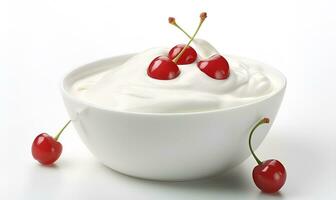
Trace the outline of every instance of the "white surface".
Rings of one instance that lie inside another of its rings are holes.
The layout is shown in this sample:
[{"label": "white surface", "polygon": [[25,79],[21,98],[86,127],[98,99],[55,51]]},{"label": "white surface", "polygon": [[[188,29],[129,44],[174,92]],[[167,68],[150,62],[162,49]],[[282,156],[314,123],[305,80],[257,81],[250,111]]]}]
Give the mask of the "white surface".
[{"label": "white surface", "polygon": [[[143,1],[116,3],[112,1],[67,1],[35,0],[27,1],[5,0],[0,2],[0,80],[1,102],[0,149],[2,161],[0,167],[0,199],[148,199],[324,199],[336,199],[336,143],[335,115],[336,89],[335,78],[336,26],[335,2],[331,1],[235,1],[216,3],[193,1],[158,3],[151,3]],[[164,44],[170,45],[185,42],[185,37],[166,22],[168,16],[173,15],[190,33],[195,26],[198,14],[203,10],[208,11],[209,17],[199,34],[216,45],[221,52],[246,56],[271,64],[288,76],[288,89],[277,119],[270,133],[257,152],[261,158],[277,158],[285,164],[288,172],[288,180],[281,193],[275,196],[269,196],[259,193],[253,184],[250,173],[255,164],[251,158],[241,165],[222,177],[200,181],[175,183],[145,181],[124,176],[105,168],[95,160],[80,141],[73,128],[69,128],[60,138],[65,148],[62,157],[54,168],[40,167],[30,156],[30,145],[36,135],[43,131],[54,133],[66,122],[67,118],[59,90],[59,81],[62,74],[74,67],[102,58],[114,55],[132,52]]]}]

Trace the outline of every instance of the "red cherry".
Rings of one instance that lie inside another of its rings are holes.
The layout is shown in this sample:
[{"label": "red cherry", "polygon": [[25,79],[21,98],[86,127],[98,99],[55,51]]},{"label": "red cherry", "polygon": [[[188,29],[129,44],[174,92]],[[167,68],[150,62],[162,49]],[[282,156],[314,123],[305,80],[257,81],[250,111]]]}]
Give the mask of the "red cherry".
[{"label": "red cherry", "polygon": [[266,193],[273,193],[279,191],[284,184],[285,184],[286,178],[286,172],[285,168],[281,163],[280,161],[273,159],[268,160],[261,162],[255,154],[252,148],[251,143],[251,139],[254,132],[256,128],[262,124],[269,123],[269,119],[267,118],[263,118],[253,127],[250,133],[249,138],[249,148],[253,157],[257,161],[258,165],[254,168],[252,173],[253,179],[257,187],[262,191]]},{"label": "red cherry", "polygon": [[279,191],[281,187],[285,184],[286,178],[286,172],[285,168],[281,163],[280,161],[274,159],[270,159],[270,160],[263,161],[262,163],[256,166],[253,170],[253,179],[257,187],[264,192],[269,193],[273,193]]},{"label": "red cherry", "polygon": [[[185,51],[178,60],[177,63],[178,64],[180,65],[189,64],[193,63],[196,59],[197,58],[197,54],[195,50],[192,47],[188,46]],[[179,54],[186,45],[184,44],[178,44],[171,49],[168,54],[168,57],[172,60]]]},{"label": "red cherry", "polygon": [[229,65],[227,61],[223,56],[216,54],[205,60],[202,60],[197,63],[199,64],[197,64],[200,70],[212,78],[222,80],[228,78],[230,74],[230,69]]},{"label": "red cherry", "polygon": [[163,56],[158,56],[160,57],[156,57],[150,64],[147,70],[147,74],[152,78],[162,80],[168,80],[176,78],[180,73],[180,71],[177,65],[177,64],[167,57]]},{"label": "red cherry", "polygon": [[34,140],[32,144],[32,149],[31,147],[32,155],[35,160],[39,161],[41,164],[45,165],[49,165],[54,163],[60,156],[62,152],[62,145],[61,143],[57,141],[62,133],[66,127],[70,124],[71,120],[69,120],[54,138],[46,133],[42,133],[37,136]]},{"label": "red cherry", "polygon": [[62,150],[62,144],[49,135],[45,133],[42,133],[36,137],[32,145],[32,154],[34,158],[42,164],[45,165],[49,165],[53,163],[60,157]]}]

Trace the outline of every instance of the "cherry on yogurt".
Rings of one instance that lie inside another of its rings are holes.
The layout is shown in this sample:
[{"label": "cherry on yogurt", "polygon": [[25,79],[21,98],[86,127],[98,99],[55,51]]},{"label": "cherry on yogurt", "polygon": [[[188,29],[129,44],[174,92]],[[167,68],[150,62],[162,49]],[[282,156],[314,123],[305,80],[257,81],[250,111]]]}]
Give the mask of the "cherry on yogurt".
[{"label": "cherry on yogurt", "polygon": [[[197,58],[197,54],[195,50],[190,46],[188,46],[185,51],[181,56],[180,58],[177,62],[178,65],[182,65],[194,63]],[[183,49],[186,45],[184,44],[179,44],[175,46],[169,51],[168,56],[170,59],[174,59]]]},{"label": "cherry on yogurt", "polygon": [[[178,61],[177,64],[183,65],[185,64],[189,64],[194,63],[197,58],[197,53],[193,48],[189,46]],[[185,44],[179,44],[175,46],[169,51],[168,56],[169,58],[174,59],[182,50],[185,46]],[[182,28],[178,25],[175,18],[173,17],[169,17],[168,20],[169,23],[173,25],[179,29],[190,39],[191,39],[191,36]]]},{"label": "cherry on yogurt", "polygon": [[173,60],[165,56],[158,56],[160,57],[156,57],[150,64],[147,70],[147,74],[151,77],[160,80],[168,80],[176,78],[180,73],[179,67],[177,65]]},{"label": "cherry on yogurt", "polygon": [[222,56],[218,54],[216,54],[207,59],[199,61],[197,64],[197,65],[199,69],[210,77],[214,79],[222,80],[228,78],[230,74],[230,68],[228,63],[226,59]]},{"label": "cherry on yogurt", "polygon": [[[222,56],[218,54],[216,54],[207,59],[201,60],[197,63],[197,65],[201,71],[208,75],[210,77],[214,79],[223,80],[228,78],[230,74],[230,68],[228,63],[226,59]],[[173,17],[169,17],[168,22],[176,27],[184,33],[187,37],[191,38],[191,37],[183,28],[178,25],[175,18]],[[189,56],[190,57],[192,58],[188,58],[191,60],[194,56],[196,61],[197,55],[196,51],[192,52],[193,49],[189,51],[189,52],[185,57]],[[169,54],[172,54],[171,58],[172,56],[173,58],[173,51],[178,51],[178,45],[174,47],[174,48],[170,50]],[[205,12],[205,16],[206,18],[206,14]]]},{"label": "cherry on yogurt", "polygon": [[207,16],[205,12],[202,12],[200,16],[200,21],[198,26],[192,37],[191,37],[189,41],[180,52],[177,56],[172,59],[162,56],[157,57],[150,63],[148,68],[147,71],[148,76],[155,79],[162,80],[168,80],[176,78],[180,73],[177,64],[178,61],[189,46],[190,44],[197,34],[200,28]]}]

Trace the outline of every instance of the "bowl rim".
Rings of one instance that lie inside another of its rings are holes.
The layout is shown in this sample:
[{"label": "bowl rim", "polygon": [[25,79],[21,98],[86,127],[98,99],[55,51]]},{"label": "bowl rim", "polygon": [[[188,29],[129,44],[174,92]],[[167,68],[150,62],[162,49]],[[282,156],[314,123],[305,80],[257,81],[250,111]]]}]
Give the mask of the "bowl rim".
[{"label": "bowl rim", "polygon": [[136,115],[149,116],[180,116],[193,115],[212,114],[221,112],[237,110],[242,108],[251,106],[267,100],[277,95],[286,89],[287,85],[287,79],[284,74],[277,69],[269,65],[259,61],[247,57],[232,55],[227,55],[234,57],[243,59],[247,59],[251,61],[260,63],[264,67],[273,72],[282,80],[281,86],[275,91],[271,94],[264,98],[259,99],[251,102],[240,105],[229,107],[217,109],[201,111],[191,112],[171,112],[167,113],[141,112],[134,112],[128,111],[116,110],[95,104],[81,99],[73,95],[66,89],[65,84],[66,86],[66,81],[71,75],[75,74],[85,68],[92,68],[92,66],[97,65],[109,61],[113,59],[130,57],[136,53],[132,53],[130,54],[123,54],[105,58],[94,61],[71,69],[64,73],[61,79],[60,84],[60,89],[63,96],[70,99],[74,102],[84,105],[87,107],[92,107],[99,110],[107,112],[112,112],[122,114]]}]

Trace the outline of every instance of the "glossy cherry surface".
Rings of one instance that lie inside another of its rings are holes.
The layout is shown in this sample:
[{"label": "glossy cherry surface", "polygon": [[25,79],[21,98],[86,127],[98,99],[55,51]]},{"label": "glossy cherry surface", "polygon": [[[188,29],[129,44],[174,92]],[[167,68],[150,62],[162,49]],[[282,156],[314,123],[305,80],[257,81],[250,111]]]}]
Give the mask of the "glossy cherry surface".
[{"label": "glossy cherry surface", "polygon": [[168,80],[176,78],[180,73],[180,71],[176,63],[174,62],[169,58],[165,56],[158,56],[160,57],[156,57],[150,64],[147,70],[147,74],[152,78],[162,80]]},{"label": "glossy cherry surface", "polygon": [[42,164],[45,165],[49,165],[55,162],[60,156],[62,152],[62,144],[55,139],[51,136],[46,133],[41,133],[34,139],[31,150],[32,152],[33,157]]},{"label": "glossy cherry surface", "polygon": [[226,59],[222,56],[218,54],[216,54],[207,59],[199,61],[198,64],[197,64],[200,70],[212,78],[216,79],[221,80],[228,78],[230,74],[230,68],[228,63]]},{"label": "glossy cherry surface", "polygon": [[280,161],[273,159],[268,160],[264,161],[256,166],[253,170],[253,179],[257,187],[262,191],[268,193],[273,193],[279,191],[284,184],[285,184],[286,178],[286,172],[285,168],[281,163]]},{"label": "glossy cherry surface", "polygon": [[[177,64],[180,65],[190,64],[194,62],[197,58],[197,54],[195,50],[192,47],[188,46],[179,59],[178,58]],[[168,57],[172,60],[179,54],[186,45],[184,44],[178,44],[171,49],[168,54]]]},{"label": "glossy cherry surface", "polygon": [[252,155],[258,164],[253,170],[252,174],[254,182],[258,188],[262,191],[266,193],[274,193],[280,190],[281,188],[285,183],[287,175],[286,172],[285,168],[280,161],[274,159],[270,159],[262,162],[256,155],[253,150],[252,147],[251,143],[252,139],[252,136],[254,132],[260,125],[269,123],[270,122],[269,118],[264,118],[260,120],[255,124],[250,132],[249,137],[248,143],[250,151]]}]

